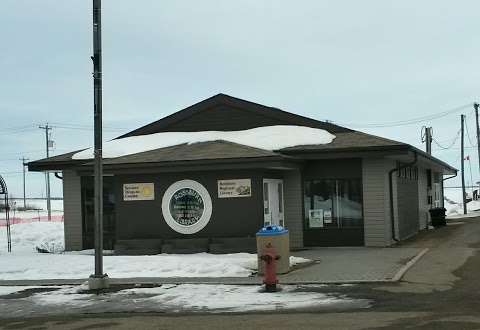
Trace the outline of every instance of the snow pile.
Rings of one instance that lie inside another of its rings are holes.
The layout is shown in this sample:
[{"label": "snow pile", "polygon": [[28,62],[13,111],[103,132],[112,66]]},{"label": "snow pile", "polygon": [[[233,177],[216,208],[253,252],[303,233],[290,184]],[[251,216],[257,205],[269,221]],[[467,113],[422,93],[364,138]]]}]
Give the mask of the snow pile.
[{"label": "snow pile", "polygon": [[445,200],[444,207],[447,209],[446,214],[448,218],[469,217],[473,217],[480,216],[480,201],[471,201],[467,203],[467,215],[464,215],[463,211],[463,203],[455,201],[444,196],[444,202]]},{"label": "snow pile", "polygon": [[[45,222],[33,222],[35,223],[17,224],[11,226],[12,244],[12,253],[7,253],[6,232],[6,227],[0,227],[0,280],[8,280],[21,279],[25,280],[42,279],[71,279],[86,278],[92,273],[94,262],[93,250],[89,250],[59,254],[63,249],[64,236],[63,223]],[[104,260],[104,270],[110,277],[117,278],[140,277],[248,277],[257,271],[257,255],[246,253],[225,254],[221,255],[204,253],[180,255],[168,254],[133,256],[124,256],[106,255],[112,252],[107,250]],[[291,256],[290,265],[309,262],[309,259],[299,258]],[[58,253],[36,253],[37,246]]]},{"label": "snow pile", "polygon": [[[126,289],[115,292],[107,292],[100,295],[85,292],[85,286],[47,287],[44,292],[36,292],[30,296],[18,299],[27,302],[27,307],[41,308],[40,312],[54,310],[58,313],[83,312],[81,313],[146,312],[234,312],[273,311],[312,308],[320,309],[345,308],[367,308],[371,306],[371,301],[366,299],[352,299],[342,294],[318,292],[319,286],[303,285],[290,285],[280,286],[280,291],[273,293],[263,293],[263,288],[257,285],[253,286],[192,284],[174,285],[167,284],[159,287]],[[7,288],[5,292],[17,292],[18,288]]]},{"label": "snow pile", "polygon": [[[188,132],[166,132],[122,138],[103,143],[103,158],[113,158],[183,144],[189,144],[222,140],[245,145],[266,150],[279,150],[285,148],[302,145],[309,145],[328,144],[336,137],[325,130],[301,126],[280,125],[274,126],[261,127],[239,131],[210,131]],[[72,159],[89,159],[93,158],[93,149],[90,148],[72,155]]]},{"label": "snow pile", "polygon": [[[186,255],[171,255],[165,254],[146,256],[104,256],[104,271],[112,278],[147,277],[248,277],[257,271],[257,254],[242,253],[219,255],[203,253]],[[0,280],[9,280],[20,279],[24,280],[43,279],[77,279],[86,278],[93,272],[94,257],[90,255],[72,254],[54,254],[14,253],[10,254],[4,253],[0,259]],[[291,257],[291,264],[297,264],[301,262],[310,262],[309,259]]]},{"label": "snow pile", "polygon": [[[17,252],[28,252],[26,253],[36,252],[36,247],[44,248],[51,251],[60,252],[64,250],[64,236],[63,223],[55,222],[34,222],[28,223],[16,224],[11,226],[12,251]],[[6,227],[0,227],[0,254],[7,253]]]},{"label": "snow pile", "polygon": [[35,294],[28,299],[35,303],[43,306],[54,305],[60,305],[64,306],[67,305],[70,307],[85,307],[90,305],[95,302],[96,295],[92,294],[84,294],[80,292],[86,289],[84,286],[72,287],[64,287],[54,291],[49,291]]},{"label": "snow pile", "polygon": [[317,292],[307,292],[299,291],[299,287],[290,285],[288,286],[283,286],[281,291],[273,293],[265,293],[257,286],[217,285],[197,285],[186,284],[182,285],[164,285],[160,287],[152,288],[144,288],[125,290],[118,293],[123,295],[128,294],[134,295],[143,294],[149,294],[154,296],[144,299],[173,309],[177,312],[181,312],[191,310],[221,310],[225,312],[237,312],[264,311],[288,309],[296,309],[322,306],[353,302],[353,300],[346,298],[341,298]]},{"label": "snow pile", "polygon": [[300,257],[290,256],[290,267],[291,267],[304,263],[308,263],[312,261],[312,260]]},{"label": "snow pile", "polygon": [[23,291],[30,289],[35,289],[40,287],[34,286],[0,286],[0,296],[8,295],[11,294]]}]

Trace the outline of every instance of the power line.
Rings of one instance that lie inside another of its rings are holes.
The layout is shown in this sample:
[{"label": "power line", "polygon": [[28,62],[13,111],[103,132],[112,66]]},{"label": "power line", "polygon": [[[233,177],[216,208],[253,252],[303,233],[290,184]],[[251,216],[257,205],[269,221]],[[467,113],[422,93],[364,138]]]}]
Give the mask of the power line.
[{"label": "power line", "polygon": [[446,150],[452,148],[454,146],[460,135],[461,130],[458,130],[455,137],[454,137],[452,142],[451,143],[451,144],[446,147],[442,146],[436,139],[432,138],[432,141],[439,147],[444,150]]},{"label": "power line", "polygon": [[[0,136],[7,135],[17,134],[34,131],[37,129],[36,125],[26,125],[22,126],[1,128],[0,129]],[[54,128],[67,129],[89,131],[93,131],[93,126],[89,125],[74,124],[66,123],[51,123],[50,127]],[[122,132],[130,129],[130,128],[110,126],[105,126],[102,128],[106,131],[117,132]]]},{"label": "power line", "polygon": [[477,147],[477,145],[473,143],[472,142],[468,128],[467,121],[465,121],[465,125],[468,141],[469,139],[470,146],[475,147]]},{"label": "power line", "polygon": [[0,132],[5,131],[13,131],[20,130],[28,128],[34,128],[34,126],[32,125],[25,125],[21,126],[9,127],[4,127],[0,128]]},{"label": "power line", "polygon": [[391,127],[411,125],[427,121],[441,118],[446,116],[460,111],[468,107],[472,107],[472,103],[468,103],[454,108],[437,113],[419,117],[417,117],[405,120],[397,121],[382,123],[377,123],[353,124],[344,124],[342,125],[361,128],[374,128]]},{"label": "power line", "polygon": [[[445,149],[433,149],[432,151],[437,153],[442,152],[452,152],[457,151],[461,149],[460,147],[451,147],[453,148]],[[476,147],[464,147],[464,149],[476,149]]]},{"label": "power line", "polygon": [[25,128],[16,130],[12,130],[0,131],[0,135],[11,135],[23,133],[33,131],[37,129],[33,127],[31,128]]}]

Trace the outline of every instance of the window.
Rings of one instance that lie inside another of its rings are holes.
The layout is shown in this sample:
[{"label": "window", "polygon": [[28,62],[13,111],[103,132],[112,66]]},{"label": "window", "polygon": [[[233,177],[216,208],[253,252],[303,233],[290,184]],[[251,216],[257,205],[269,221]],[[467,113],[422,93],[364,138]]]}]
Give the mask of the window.
[{"label": "window", "polygon": [[278,183],[278,200],[279,204],[278,208],[280,213],[283,213],[283,185],[282,183]]},{"label": "window", "polygon": [[311,180],[305,181],[304,203],[305,213],[305,220],[307,228],[324,228],[363,227],[362,190],[361,179],[323,179],[321,180]]},{"label": "window", "polygon": [[264,201],[264,214],[268,214],[270,213],[269,208],[269,197],[268,184],[269,183],[265,182],[262,184],[264,185],[263,189]]}]

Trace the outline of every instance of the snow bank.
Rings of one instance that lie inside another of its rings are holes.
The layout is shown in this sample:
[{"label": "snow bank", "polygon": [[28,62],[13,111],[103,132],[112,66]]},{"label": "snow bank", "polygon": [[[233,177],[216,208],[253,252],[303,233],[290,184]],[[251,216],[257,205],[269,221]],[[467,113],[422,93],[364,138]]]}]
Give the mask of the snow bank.
[{"label": "snow bank", "polygon": [[281,291],[273,293],[263,293],[260,286],[214,285],[197,284],[199,285],[185,284],[181,285],[163,285],[159,287],[126,289],[115,292],[109,292],[99,295],[84,292],[84,286],[68,286],[33,294],[23,300],[43,308],[54,309],[58,312],[72,313],[72,310],[83,313],[102,312],[130,312],[134,311],[159,312],[203,312],[207,311],[222,312],[241,312],[287,310],[310,308],[367,308],[371,307],[371,301],[366,299],[353,299],[338,293],[327,293],[317,292],[317,286],[304,285],[300,286],[294,285],[281,286]]},{"label": "snow bank", "polygon": [[[12,253],[7,252],[6,227],[0,227],[0,280],[8,280],[21,279],[25,280],[44,279],[71,279],[86,278],[92,273],[94,264],[93,250],[89,250],[59,254],[63,249],[64,236],[63,223],[44,222],[11,225],[12,245]],[[117,278],[140,277],[249,277],[257,270],[257,255],[248,253],[220,254],[197,253],[199,254],[168,254],[133,256],[124,256],[104,255],[104,270],[110,277]],[[311,261],[309,259],[299,258],[291,256],[290,265]],[[58,253],[53,254],[36,253],[36,247],[41,247]],[[112,252],[107,250],[107,254]]]},{"label": "snow bank", "polygon": [[[300,126],[279,125],[275,126],[260,127],[247,130],[237,131],[211,131],[189,132],[167,132],[122,138],[103,143],[103,158],[112,158],[183,144],[189,144],[221,140],[245,145],[261,149],[270,150],[279,150],[284,148],[302,145],[307,145],[328,144],[336,137],[325,130]],[[89,148],[72,156],[72,159],[89,159],[93,158],[93,149]]]},{"label": "snow bank", "polygon": [[[249,277],[257,270],[257,254],[242,253],[219,255],[203,253],[186,255],[169,255],[165,254],[146,256],[104,256],[104,271],[112,278],[147,277]],[[17,253],[9,254],[3,253],[0,259],[0,280],[9,280],[20,279],[24,280],[45,279],[73,279],[86,278],[92,273],[94,264],[94,257],[90,255],[72,254],[59,254]],[[296,258],[291,257],[291,264],[297,264],[301,262],[310,262],[310,259]]]},{"label": "snow bank", "polygon": [[448,218],[471,217],[480,216],[480,201],[471,201],[467,203],[467,215],[463,214],[463,202],[458,202],[450,198],[445,196],[444,199],[444,206],[446,209],[446,214]]},{"label": "snow bank", "polygon": [[[16,253],[36,253],[36,247],[49,248],[51,251],[60,252],[64,250],[64,236],[63,223],[55,222],[34,222],[30,223],[15,224],[11,226],[12,251]],[[7,253],[7,240],[6,227],[0,227],[0,255]]]},{"label": "snow bank", "polygon": [[299,286],[283,286],[281,291],[273,293],[263,293],[258,286],[216,285],[197,285],[186,284],[182,285],[165,285],[155,288],[140,288],[121,291],[119,294],[132,294],[136,295],[141,294],[152,294],[155,296],[143,299],[172,308],[176,309],[176,311],[195,310],[219,310],[233,312],[264,311],[288,309],[297,309],[318,306],[325,306],[343,303],[353,302],[352,299],[336,297],[335,296],[317,292],[305,292],[299,291]]},{"label": "snow bank", "polygon": [[30,289],[35,289],[40,287],[37,286],[0,286],[0,296],[8,295],[10,294],[19,292]]}]

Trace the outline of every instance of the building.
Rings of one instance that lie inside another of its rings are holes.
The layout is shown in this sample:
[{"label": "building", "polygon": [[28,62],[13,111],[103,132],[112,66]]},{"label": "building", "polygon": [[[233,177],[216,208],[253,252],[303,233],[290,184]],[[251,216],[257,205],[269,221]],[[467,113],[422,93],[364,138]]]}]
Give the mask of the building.
[{"label": "building", "polygon": [[[164,118],[130,132],[104,145],[104,221],[105,249],[115,248],[119,253],[188,252],[208,251],[215,252],[250,251],[255,248],[255,233],[265,224],[279,224],[289,228],[292,249],[314,246],[388,246],[412,236],[428,226],[428,209],[443,205],[443,176],[456,174],[456,169],[442,161],[410,145],[308,118],[222,94],[218,94]],[[65,241],[67,251],[93,248],[93,171],[91,150],[80,152],[76,151],[28,163],[30,171],[53,171],[62,173],[65,217]],[[300,143],[275,150],[276,140],[291,140]],[[270,147],[255,147],[263,143],[271,143]]]}]

